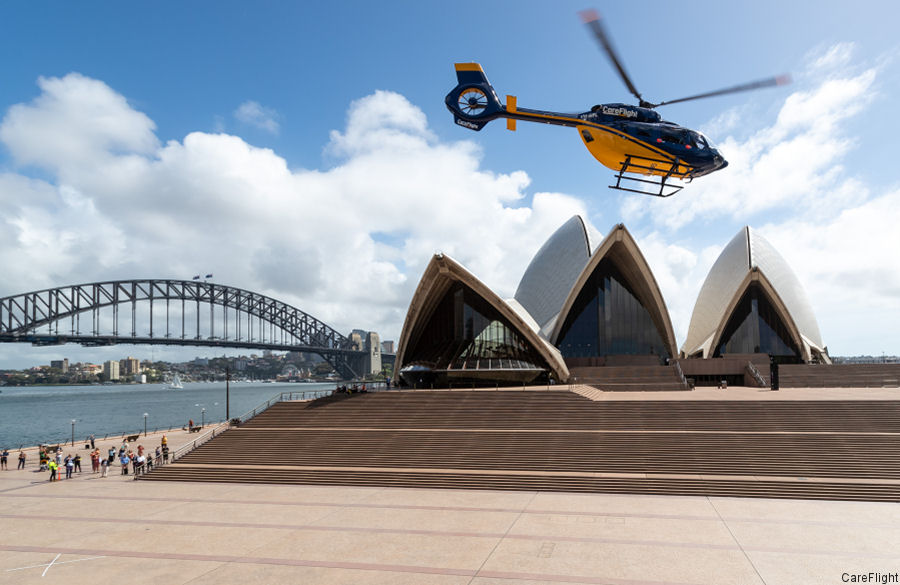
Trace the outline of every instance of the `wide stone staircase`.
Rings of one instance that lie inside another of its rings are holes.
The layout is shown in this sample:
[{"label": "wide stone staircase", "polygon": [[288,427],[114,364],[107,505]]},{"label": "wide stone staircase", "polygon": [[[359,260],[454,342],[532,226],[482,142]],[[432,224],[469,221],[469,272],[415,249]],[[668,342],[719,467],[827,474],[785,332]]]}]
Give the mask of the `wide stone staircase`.
[{"label": "wide stone staircase", "polygon": [[156,469],[141,479],[209,482],[451,488],[894,501],[900,501],[900,401],[591,401],[569,391],[413,391],[356,395],[340,400],[279,403],[241,426],[228,431],[171,464]]},{"label": "wide stone staircase", "polygon": [[625,366],[578,367],[570,368],[570,377],[575,383],[589,385],[605,391],[677,391],[690,389],[676,366],[650,365],[627,365]]},{"label": "wide stone staircase", "polygon": [[900,364],[839,364],[835,365],[815,364],[788,364],[779,366],[779,381],[781,387],[896,387],[900,386]]}]

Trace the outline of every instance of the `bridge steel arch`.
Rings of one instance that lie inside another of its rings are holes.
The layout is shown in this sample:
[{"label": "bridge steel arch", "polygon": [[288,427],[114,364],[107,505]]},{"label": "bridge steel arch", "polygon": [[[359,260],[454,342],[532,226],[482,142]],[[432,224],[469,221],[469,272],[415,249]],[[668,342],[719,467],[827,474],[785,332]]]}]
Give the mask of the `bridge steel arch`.
[{"label": "bridge steel arch", "polygon": [[[87,283],[47,289],[0,298],[0,342],[24,342],[40,345],[75,343],[90,346],[120,344],[146,344],[225,347],[309,352],[321,355],[345,378],[359,378],[366,352],[352,349],[350,339],[302,310],[270,297],[242,289],[208,282],[164,279],[145,279]],[[138,319],[138,304],[149,303],[149,320]],[[160,309],[165,312],[165,332],[158,325]],[[181,316],[180,327],[172,327],[172,313]],[[209,318],[201,322],[201,306],[209,308]],[[187,317],[191,309],[192,329],[189,336]],[[150,325],[142,330],[138,325]]]}]

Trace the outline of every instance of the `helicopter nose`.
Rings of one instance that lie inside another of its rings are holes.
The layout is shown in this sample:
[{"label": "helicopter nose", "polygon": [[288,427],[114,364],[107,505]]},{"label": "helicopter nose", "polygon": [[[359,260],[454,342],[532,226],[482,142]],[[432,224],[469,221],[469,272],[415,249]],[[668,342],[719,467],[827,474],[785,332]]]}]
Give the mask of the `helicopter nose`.
[{"label": "helicopter nose", "polygon": [[728,166],[728,162],[720,154],[716,153],[713,159],[717,170],[722,169]]}]

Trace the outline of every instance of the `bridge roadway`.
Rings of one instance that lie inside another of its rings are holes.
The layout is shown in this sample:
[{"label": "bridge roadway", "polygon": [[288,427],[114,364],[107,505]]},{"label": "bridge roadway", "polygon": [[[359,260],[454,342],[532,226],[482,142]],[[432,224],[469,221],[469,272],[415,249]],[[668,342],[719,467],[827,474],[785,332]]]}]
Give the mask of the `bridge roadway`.
[{"label": "bridge roadway", "polygon": [[[357,585],[417,584],[452,585],[599,584],[612,585],[816,585],[847,582],[844,576],[877,573],[890,576],[900,569],[900,508],[896,503],[857,501],[589,493],[531,490],[404,488],[376,486],[203,483],[187,481],[132,481],[115,470],[103,480],[87,472],[54,484],[30,469],[0,471],[0,582],[13,585],[56,580],[72,585],[107,583],[194,585],[315,583]],[[862,409],[896,400],[896,391],[816,389],[755,394],[760,401],[778,403],[783,413],[813,400],[859,401]],[[277,464],[258,452],[244,456],[235,451],[225,466]],[[731,390],[706,397],[738,404],[754,398]],[[615,407],[647,399],[616,392]],[[175,448],[192,437],[177,431],[168,437]],[[667,393],[653,394],[652,401],[669,400]],[[375,446],[362,444],[358,449],[372,452]],[[691,391],[694,403],[705,400]]]}]

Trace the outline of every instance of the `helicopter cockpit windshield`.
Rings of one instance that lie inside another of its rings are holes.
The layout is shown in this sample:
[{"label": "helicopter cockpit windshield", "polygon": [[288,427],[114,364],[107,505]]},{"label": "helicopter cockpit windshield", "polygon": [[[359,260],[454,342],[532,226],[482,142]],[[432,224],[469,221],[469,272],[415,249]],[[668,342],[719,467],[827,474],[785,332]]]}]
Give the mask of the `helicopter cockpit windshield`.
[{"label": "helicopter cockpit windshield", "polygon": [[695,145],[698,150],[704,150],[708,148],[713,149],[713,146],[704,135],[699,132],[694,131],[690,131],[692,141]]}]

